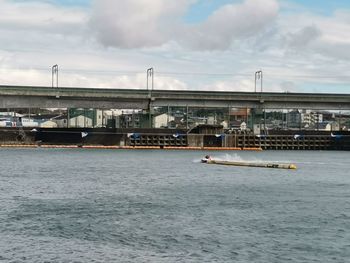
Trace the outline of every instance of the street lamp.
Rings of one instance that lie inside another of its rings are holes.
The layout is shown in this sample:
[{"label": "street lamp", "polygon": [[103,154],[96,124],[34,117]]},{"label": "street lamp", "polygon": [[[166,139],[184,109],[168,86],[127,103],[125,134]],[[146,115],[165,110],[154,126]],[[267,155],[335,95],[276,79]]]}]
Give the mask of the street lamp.
[{"label": "street lamp", "polygon": [[52,88],[54,88],[54,81],[56,77],[56,88],[58,88],[58,66],[57,64],[53,66],[52,67]]},{"label": "street lamp", "polygon": [[149,128],[152,128],[152,115],[151,111],[152,107],[152,92],[154,88],[154,70],[153,68],[149,68],[148,70],[147,68],[147,92],[149,89],[149,78],[151,77],[152,84],[151,89],[149,93]]},{"label": "street lamp", "polygon": [[255,74],[255,94],[257,91],[257,80],[260,79],[261,81],[261,85],[260,83],[261,87],[261,93],[263,89],[263,73],[260,69],[259,71],[256,71]]},{"label": "street lamp", "polygon": [[147,68],[147,90],[149,90],[149,77],[151,77],[152,83],[151,90],[153,90],[154,86],[154,70],[153,68],[149,68],[148,70]]}]

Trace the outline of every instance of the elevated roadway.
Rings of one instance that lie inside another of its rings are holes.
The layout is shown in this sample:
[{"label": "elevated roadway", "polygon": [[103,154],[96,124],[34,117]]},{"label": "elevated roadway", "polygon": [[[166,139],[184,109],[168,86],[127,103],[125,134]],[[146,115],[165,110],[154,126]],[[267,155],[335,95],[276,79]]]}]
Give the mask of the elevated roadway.
[{"label": "elevated roadway", "polygon": [[37,86],[10,86],[0,85],[0,108],[74,108],[123,109],[149,109],[149,107],[166,106],[197,107],[238,107],[274,109],[296,109],[339,110],[350,110],[350,94],[299,93],[243,92],[235,92],[180,90],[158,90],[148,91],[144,89],[112,89],[90,88],[57,88]]}]

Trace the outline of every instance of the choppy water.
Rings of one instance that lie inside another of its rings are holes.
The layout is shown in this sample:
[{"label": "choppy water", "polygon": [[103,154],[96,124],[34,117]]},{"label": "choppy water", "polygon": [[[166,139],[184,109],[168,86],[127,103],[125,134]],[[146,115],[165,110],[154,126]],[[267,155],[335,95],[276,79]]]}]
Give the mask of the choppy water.
[{"label": "choppy water", "polygon": [[240,152],[236,153],[216,152],[211,154],[222,159],[293,162],[300,168],[296,171],[207,165],[197,162],[206,152],[176,151],[142,151],[69,149],[65,150],[41,149],[0,149],[0,262],[7,262],[315,262],[350,262],[350,168],[348,152],[283,152],[279,151],[261,152]]}]

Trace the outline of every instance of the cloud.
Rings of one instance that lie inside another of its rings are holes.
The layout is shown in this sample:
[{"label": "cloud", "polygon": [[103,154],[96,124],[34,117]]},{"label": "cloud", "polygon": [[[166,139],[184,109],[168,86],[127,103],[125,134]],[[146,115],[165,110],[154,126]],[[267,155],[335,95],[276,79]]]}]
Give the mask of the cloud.
[{"label": "cloud", "polygon": [[26,85],[30,86],[41,85],[50,86],[51,84],[51,80],[49,76],[49,74],[46,74],[40,71],[32,69],[25,69],[27,70],[8,68],[5,67],[1,68],[0,66],[0,83],[3,85]]},{"label": "cloud", "polygon": [[[250,79],[242,77],[240,78],[235,78],[227,80],[214,81],[213,83],[206,85],[202,85],[201,89],[212,91],[212,90],[219,91],[242,92],[254,92],[255,88],[255,84],[253,79]],[[263,84],[264,86],[263,91],[276,92],[296,92],[297,90],[295,83],[287,81],[273,81],[269,80]],[[261,87],[259,82],[257,85],[257,92],[260,92]]]},{"label": "cloud", "polygon": [[[56,1],[20,1],[0,0],[0,83],[5,84],[30,85],[51,85],[51,65],[58,63],[60,67],[60,86],[132,88],[145,88],[146,68],[155,67],[155,89],[225,90],[250,91],[254,90],[254,71],[262,69],[264,73],[264,91],[306,91],[310,82],[315,87],[319,83],[333,87],[337,84],[347,84],[350,78],[341,75],[347,75],[350,57],[350,12],[346,10],[339,10],[332,14],[325,16],[300,9],[296,12],[284,12],[281,1],[273,0],[232,0],[231,4],[222,5],[201,21],[195,23],[186,23],[184,17],[191,14],[196,2],[205,0],[95,0],[92,5],[79,7],[75,6],[55,5]],[[128,71],[142,73],[131,76]],[[209,74],[190,74],[205,72]],[[65,69],[72,69],[68,73]]]},{"label": "cloud", "polygon": [[14,2],[7,0],[0,0],[0,26],[2,30],[15,31],[41,31],[48,32],[52,34],[76,34],[81,31],[88,19],[88,15],[80,8],[75,7],[71,8],[56,6],[47,3],[39,2],[33,2],[29,1],[25,2]]},{"label": "cloud", "polygon": [[214,12],[204,23],[185,29],[186,33],[185,39],[183,41],[194,49],[205,50],[222,50],[229,49],[233,42],[234,41],[244,39],[251,37],[255,37],[259,34],[277,18],[279,7],[278,3],[274,0],[266,0],[262,1],[254,0],[247,0],[240,4],[230,4],[223,6]]},{"label": "cloud", "polygon": [[285,52],[293,51],[310,58],[318,55],[335,59],[344,59],[348,60],[350,56],[346,50],[350,48],[350,11],[337,11],[331,16],[326,17],[314,14],[308,13],[294,14],[280,17],[278,23],[279,33],[286,41],[287,45],[285,48]]},{"label": "cloud", "polygon": [[171,37],[171,32],[178,20],[186,11],[192,1],[184,0],[169,1],[159,0],[127,0],[95,0],[93,6],[93,12],[90,24],[98,39],[103,44],[107,46],[113,46],[123,48],[135,48],[159,46],[169,41]]},{"label": "cloud", "polygon": [[195,25],[183,24],[182,19],[188,9],[195,1],[179,0],[175,1],[157,0],[131,0],[127,1],[121,0],[95,0],[93,7],[93,13],[90,24],[98,39],[103,45],[121,48],[130,48],[157,47],[172,41],[193,49],[206,50],[228,49],[234,40],[247,38],[253,36],[261,31],[277,17],[279,4],[276,0],[246,0],[240,4],[228,4],[221,7],[212,14],[207,20]]},{"label": "cloud", "polygon": [[[91,74],[87,77],[86,75],[82,74],[70,74],[61,84],[62,86],[73,87],[79,87],[79,86],[95,88],[107,88],[130,89],[146,89],[146,75],[144,74],[125,75],[117,76],[102,76],[97,74],[95,75]],[[184,90],[188,89],[186,84],[174,78],[166,77],[157,77],[156,75],[155,79],[154,90]]]},{"label": "cloud", "polygon": [[298,31],[299,32],[289,34],[288,37],[288,43],[289,47],[296,49],[304,48],[306,47],[313,42],[317,41],[322,35],[321,30],[312,24],[311,26],[307,26]]}]

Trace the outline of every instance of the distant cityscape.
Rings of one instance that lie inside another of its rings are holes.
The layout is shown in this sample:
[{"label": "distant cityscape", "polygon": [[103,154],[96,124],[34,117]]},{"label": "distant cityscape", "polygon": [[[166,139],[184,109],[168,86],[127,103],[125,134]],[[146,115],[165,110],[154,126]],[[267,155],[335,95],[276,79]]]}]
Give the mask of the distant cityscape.
[{"label": "distant cityscape", "polygon": [[82,109],[78,108],[66,109],[1,109],[0,114],[0,127],[24,127],[65,128],[146,128],[191,129],[199,125],[220,125],[226,132],[244,132],[258,134],[267,133],[271,130],[302,130],[325,131],[348,131],[350,126],[350,113],[346,111],[322,111],[295,109],[289,110],[276,109],[264,110],[244,108],[195,108],[173,107],[155,107],[151,111],[139,110],[120,110],[112,109],[108,110],[96,109]]}]

